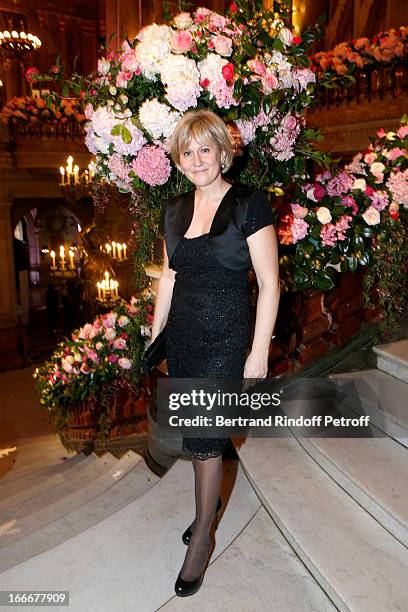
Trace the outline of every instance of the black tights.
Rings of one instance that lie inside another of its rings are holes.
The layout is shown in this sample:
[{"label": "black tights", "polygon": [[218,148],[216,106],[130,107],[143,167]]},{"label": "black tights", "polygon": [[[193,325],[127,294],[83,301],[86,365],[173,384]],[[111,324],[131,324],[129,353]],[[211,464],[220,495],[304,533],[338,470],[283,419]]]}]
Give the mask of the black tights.
[{"label": "black tights", "polygon": [[192,530],[192,534],[183,565],[180,571],[181,578],[187,581],[194,580],[201,574],[209,553],[211,542],[209,534],[221,489],[222,475],[222,455],[203,460],[194,458],[192,459],[195,476],[195,494],[196,514],[195,519],[191,526]]}]

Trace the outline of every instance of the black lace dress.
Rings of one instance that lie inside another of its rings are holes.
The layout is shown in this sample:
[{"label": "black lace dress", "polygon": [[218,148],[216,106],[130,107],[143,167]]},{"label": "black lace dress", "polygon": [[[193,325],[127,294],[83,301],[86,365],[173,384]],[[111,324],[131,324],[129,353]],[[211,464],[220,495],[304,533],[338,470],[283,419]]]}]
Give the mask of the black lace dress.
[{"label": "black lace dress", "polygon": [[[248,291],[248,270],[234,270],[223,265],[215,256],[209,246],[209,233],[192,238],[183,237],[177,246],[171,261],[171,267],[176,271],[176,275],[166,331],[168,373],[170,377],[185,378],[242,378],[250,336],[250,307]],[[183,438],[183,452],[186,456],[204,459],[222,454],[231,438]],[[248,209],[245,231],[245,237],[272,223],[272,214],[270,208],[254,200]]]}]

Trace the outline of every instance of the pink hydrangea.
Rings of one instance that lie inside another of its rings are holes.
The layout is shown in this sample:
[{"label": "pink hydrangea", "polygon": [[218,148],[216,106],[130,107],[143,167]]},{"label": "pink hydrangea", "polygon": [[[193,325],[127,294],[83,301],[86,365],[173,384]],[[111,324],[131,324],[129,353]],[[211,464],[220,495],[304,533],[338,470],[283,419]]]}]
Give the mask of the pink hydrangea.
[{"label": "pink hydrangea", "polygon": [[291,226],[291,230],[293,242],[294,244],[307,236],[309,224],[300,218],[295,217]]},{"label": "pink hydrangea", "polygon": [[393,197],[393,200],[408,207],[408,169],[394,172],[388,177],[387,186],[391,192]]},{"label": "pink hydrangea", "polygon": [[171,166],[170,161],[162,147],[152,145],[148,145],[142,148],[135,160],[132,161],[132,167],[139,178],[146,183],[152,186],[161,185],[167,182],[171,173]]},{"label": "pink hydrangea", "polygon": [[387,192],[378,190],[373,193],[371,197],[371,205],[379,211],[383,210],[389,203],[389,198]]},{"label": "pink hydrangea", "polygon": [[344,206],[351,207],[352,211],[352,213],[355,217],[359,210],[357,205],[353,197],[351,196],[344,196],[341,202]]},{"label": "pink hydrangea", "polygon": [[346,172],[340,172],[329,181],[327,185],[327,192],[329,196],[339,196],[348,192],[352,188],[353,184],[353,178]]}]

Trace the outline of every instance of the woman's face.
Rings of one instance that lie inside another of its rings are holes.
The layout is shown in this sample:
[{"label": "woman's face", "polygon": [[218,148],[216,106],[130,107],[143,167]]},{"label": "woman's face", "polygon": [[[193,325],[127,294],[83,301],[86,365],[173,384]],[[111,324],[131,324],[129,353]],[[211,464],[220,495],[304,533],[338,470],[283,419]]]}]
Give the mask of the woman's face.
[{"label": "woman's face", "polygon": [[218,146],[214,141],[210,140],[205,144],[201,144],[194,138],[192,138],[187,148],[181,150],[180,155],[180,166],[182,171],[192,183],[198,186],[205,186],[210,184],[218,177],[221,172],[221,153]]}]

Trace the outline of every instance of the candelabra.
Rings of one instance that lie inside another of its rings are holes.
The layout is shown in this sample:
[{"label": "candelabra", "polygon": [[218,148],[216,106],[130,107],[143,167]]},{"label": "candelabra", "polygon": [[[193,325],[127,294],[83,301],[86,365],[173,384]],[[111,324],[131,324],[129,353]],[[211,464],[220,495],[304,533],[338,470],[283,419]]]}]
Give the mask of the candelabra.
[{"label": "candelabra", "polygon": [[115,260],[119,261],[123,261],[127,259],[127,245],[124,243],[120,243],[113,241],[110,243],[106,243],[104,246],[100,244],[100,250],[106,253],[110,256]]},{"label": "candelabra", "polygon": [[119,299],[118,288],[119,284],[117,280],[110,279],[108,271],[105,271],[103,280],[96,283],[98,292],[97,300],[101,302],[105,303],[109,301],[115,301]]},{"label": "candelabra", "polygon": [[79,166],[74,163],[74,159],[72,155],[69,155],[65,167],[61,166],[59,170],[60,174],[60,180],[59,185],[66,199],[75,201],[90,195],[96,167],[94,162],[92,161],[88,164],[88,168],[81,172]]}]

